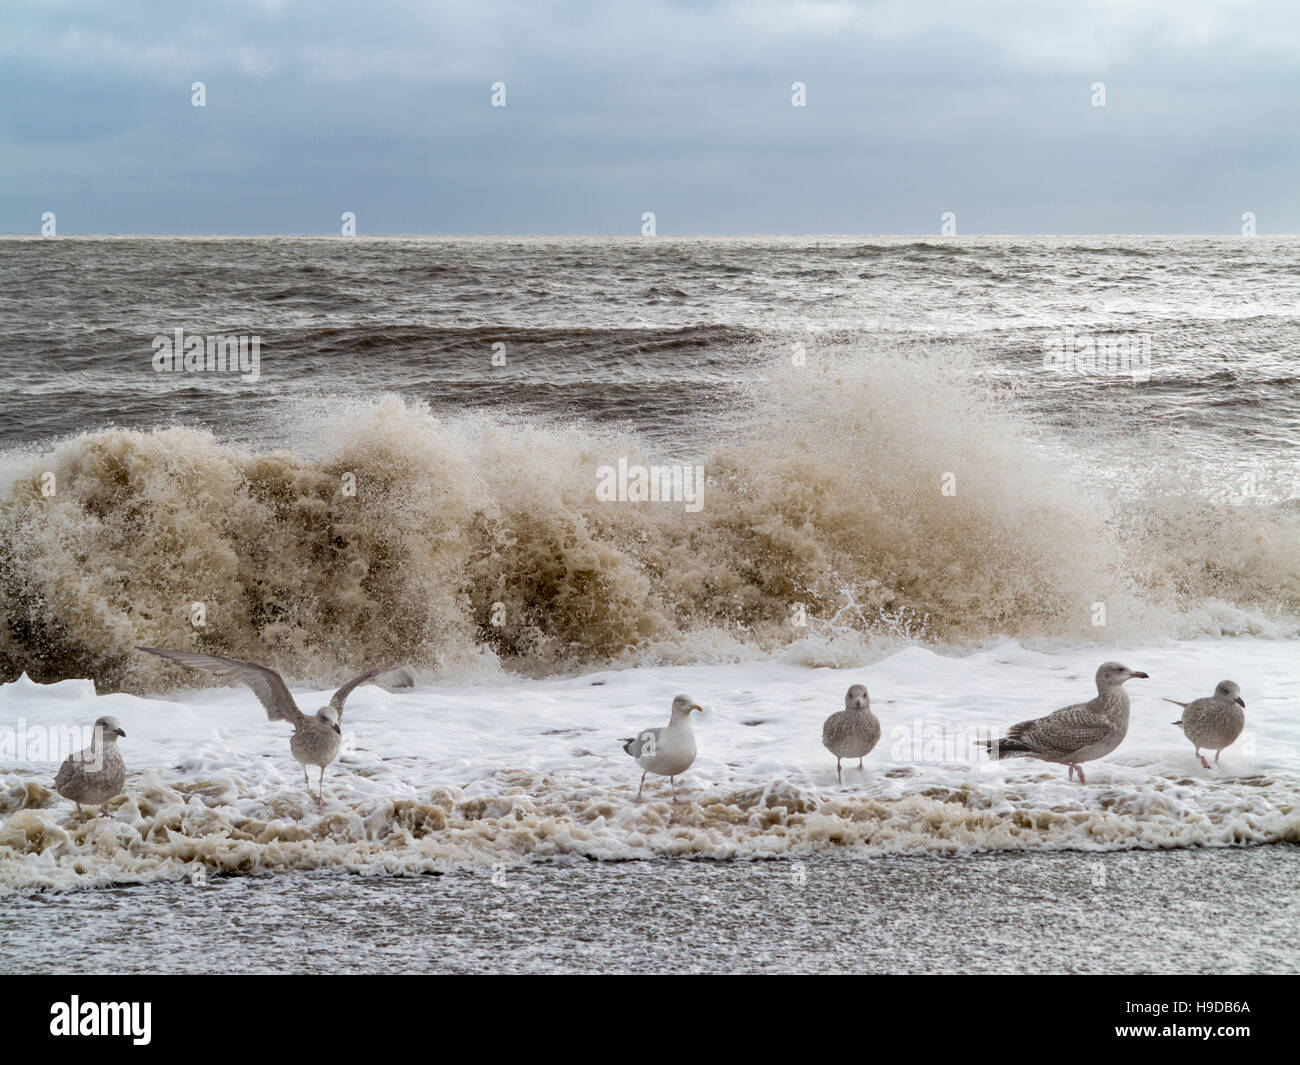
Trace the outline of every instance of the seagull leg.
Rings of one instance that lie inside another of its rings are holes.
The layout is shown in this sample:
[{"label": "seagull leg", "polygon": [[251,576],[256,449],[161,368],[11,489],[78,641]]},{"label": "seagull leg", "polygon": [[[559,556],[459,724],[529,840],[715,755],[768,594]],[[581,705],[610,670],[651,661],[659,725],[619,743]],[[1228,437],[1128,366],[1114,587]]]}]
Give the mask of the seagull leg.
[{"label": "seagull leg", "polygon": [[1086,784],[1086,779],[1081,765],[1079,765],[1074,767],[1078,774],[1079,780],[1081,784]]},{"label": "seagull leg", "polygon": [[1219,765],[1219,758],[1221,753],[1221,749],[1216,752],[1215,765]]},{"label": "seagull leg", "polygon": [[675,776],[670,776],[670,783],[672,787],[673,793],[673,801],[675,804],[678,803],[677,795],[675,787]]},{"label": "seagull leg", "polygon": [[643,772],[636,798],[638,802],[642,801],[642,793],[646,776],[649,770]]},{"label": "seagull leg", "polygon": [[1074,767],[1071,763],[1068,767],[1068,780],[1072,783],[1074,776]]},{"label": "seagull leg", "polygon": [[318,785],[318,792],[317,799],[319,804],[323,806],[323,783],[324,765],[320,769],[320,773]]},{"label": "seagull leg", "polygon": [[842,785],[842,778],[841,759],[837,757],[837,782]]},{"label": "seagull leg", "polygon": [[864,770],[863,758],[860,757],[859,762],[859,768],[860,770]]},{"label": "seagull leg", "polygon": [[82,816],[82,809],[80,803],[76,801],[75,805],[76,805],[77,814],[79,818]]},{"label": "seagull leg", "polygon": [[310,784],[309,779],[306,763],[300,763],[304,773],[304,780],[305,786],[309,788]]},{"label": "seagull leg", "polygon": [[[1208,769],[1212,768],[1209,762],[1198,748],[1196,752],[1204,768]],[[1217,755],[1216,757],[1216,763],[1217,761]]]}]

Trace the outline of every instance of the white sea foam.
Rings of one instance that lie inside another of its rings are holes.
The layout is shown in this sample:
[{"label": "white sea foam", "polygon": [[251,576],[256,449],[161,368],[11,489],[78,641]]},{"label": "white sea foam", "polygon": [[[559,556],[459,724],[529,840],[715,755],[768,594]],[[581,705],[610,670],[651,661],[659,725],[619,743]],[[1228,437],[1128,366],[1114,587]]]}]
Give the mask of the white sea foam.
[{"label": "white sea foam", "polygon": [[[773,660],[749,665],[663,666],[540,680],[498,679],[478,686],[423,681],[411,694],[360,688],[349,701],[342,755],[325,776],[326,809],[317,811],[280,734],[244,688],[213,689],[161,698],[95,694],[86,680],[40,686],[25,679],[0,687],[0,725],[22,719],[58,728],[115,714],[126,731],[127,790],[99,820],[80,820],[49,788],[56,765],[12,760],[0,764],[0,890],[67,889],[187,877],[201,862],[206,875],[330,867],[368,874],[437,871],[574,855],[619,859],[669,855],[751,859],[831,852],[862,854],[998,850],[1157,848],[1300,841],[1300,721],[1296,714],[1295,641],[1243,638],[1099,649],[1035,651],[1007,640],[955,657],[912,646],[863,668],[838,670]],[[1114,656],[1152,676],[1133,683],[1129,738],[1112,756],[1089,766],[1089,785],[1069,783],[1062,768],[1032,762],[970,763],[959,740],[1087,697],[1098,660]],[[672,807],[666,782],[647,784],[648,803],[632,803],[639,774],[618,741],[647,720],[662,717],[679,690],[706,706],[696,723],[700,757],[678,783],[683,804]],[[1240,682],[1248,707],[1246,732],[1213,773],[1202,770],[1159,696],[1207,690],[1225,676]],[[864,772],[846,766],[842,788],[820,740],[820,722],[857,680],[867,684],[884,733]],[[303,706],[329,693],[297,689]]]}]

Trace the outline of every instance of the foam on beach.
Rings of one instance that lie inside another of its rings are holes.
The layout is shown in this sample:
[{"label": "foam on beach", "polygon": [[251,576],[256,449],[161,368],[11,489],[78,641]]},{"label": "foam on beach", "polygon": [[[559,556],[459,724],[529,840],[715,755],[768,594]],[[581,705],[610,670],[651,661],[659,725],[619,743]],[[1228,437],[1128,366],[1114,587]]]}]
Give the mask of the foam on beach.
[{"label": "foam on beach", "polygon": [[[326,808],[318,810],[285,748],[284,735],[243,688],[211,689],[165,699],[96,694],[86,681],[43,686],[24,680],[0,687],[0,720],[30,729],[82,726],[109,712],[124,724],[127,787],[99,819],[82,819],[49,788],[56,763],[0,758],[0,891],[66,890],[191,877],[324,869],[368,875],[430,873],[569,857],[618,860],[671,856],[725,860],[1029,850],[1115,850],[1300,842],[1300,728],[1295,722],[1294,641],[1221,639],[1129,648],[1124,660],[1151,673],[1150,690],[1135,692],[1129,737],[1113,755],[1090,765],[1087,787],[1068,782],[1062,767],[1033,763],[985,763],[972,756],[974,737],[1088,694],[1096,651],[1035,651],[1007,641],[958,657],[913,647],[852,671],[786,663],[650,668],[532,681],[506,678],[477,687],[424,681],[409,694],[361,688],[350,699],[343,752],[325,776]],[[618,741],[647,716],[660,716],[679,689],[707,707],[696,724],[700,758],[678,782],[682,803],[674,807],[666,781],[647,783],[647,803],[633,803],[639,772]],[[1246,732],[1213,773],[1202,770],[1159,696],[1202,687],[1222,672],[1240,680],[1249,705]],[[835,784],[834,760],[820,745],[820,722],[856,680],[868,684],[884,733],[864,772],[846,767],[843,787]],[[321,693],[298,692],[304,706]]]}]

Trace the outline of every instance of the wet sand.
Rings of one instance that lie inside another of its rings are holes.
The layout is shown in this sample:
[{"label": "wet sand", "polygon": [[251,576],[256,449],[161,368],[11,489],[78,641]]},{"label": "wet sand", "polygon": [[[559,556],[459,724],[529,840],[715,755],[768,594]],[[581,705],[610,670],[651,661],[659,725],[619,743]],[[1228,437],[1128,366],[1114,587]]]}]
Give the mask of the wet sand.
[{"label": "wet sand", "polygon": [[759,973],[1300,973],[1300,846],[1276,845],[1249,848],[1103,853],[1051,853],[763,862],[659,861],[617,862],[564,861],[441,876],[370,878],[332,873],[245,877],[0,899],[0,973]]}]

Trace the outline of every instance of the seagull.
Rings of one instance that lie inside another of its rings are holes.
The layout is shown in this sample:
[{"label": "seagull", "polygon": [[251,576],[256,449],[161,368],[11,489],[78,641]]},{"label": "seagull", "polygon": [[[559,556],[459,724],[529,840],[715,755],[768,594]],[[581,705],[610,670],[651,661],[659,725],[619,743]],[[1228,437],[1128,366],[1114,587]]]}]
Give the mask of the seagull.
[{"label": "seagull", "polygon": [[1007,738],[979,741],[995,759],[1021,757],[1029,757],[1068,765],[1070,780],[1077,773],[1081,784],[1086,783],[1081,763],[1101,757],[1117,748],[1126,735],[1129,715],[1129,699],[1122,686],[1130,678],[1148,678],[1148,673],[1134,671],[1116,661],[1102,663],[1096,673],[1097,696],[1090,701],[1065,707],[1043,717],[1014,724],[1008,731]]},{"label": "seagull", "polygon": [[75,802],[79,816],[82,804],[99,805],[121,793],[125,775],[125,767],[117,747],[117,739],[126,737],[115,716],[102,716],[94,722],[91,745],[69,756],[62,764],[54,780],[54,788],[59,795]]},{"label": "seagull", "polygon": [[1245,704],[1237,684],[1225,679],[1217,685],[1212,696],[1185,703],[1167,698],[1163,700],[1184,708],[1183,717],[1173,725],[1181,726],[1187,738],[1194,744],[1198,758],[1206,769],[1211,769],[1210,764],[1201,752],[1201,748],[1216,750],[1215,764],[1218,764],[1221,750],[1232,744],[1241,735],[1245,719]]},{"label": "seagull", "polygon": [[137,647],[141,651],[160,656],[191,667],[203,669],[238,680],[250,687],[266,710],[269,721],[285,720],[295,727],[290,740],[290,752],[303,768],[306,787],[311,790],[307,769],[308,765],[320,767],[317,801],[323,807],[323,776],[325,768],[337,755],[341,740],[341,718],[345,700],[354,688],[387,671],[387,667],[372,669],[352,678],[335,692],[328,706],[320,708],[311,718],[300,711],[280,674],[268,667],[232,658],[185,651]]},{"label": "seagull", "polygon": [[697,751],[690,715],[692,711],[703,711],[702,707],[685,695],[678,695],[673,700],[670,721],[666,727],[642,730],[637,737],[622,739],[624,749],[644,769],[636,799],[641,802],[646,773],[654,772],[658,775],[668,775],[673,788],[673,801],[677,802],[674,777],[693,765]]},{"label": "seagull", "polygon": [[837,759],[837,781],[842,784],[841,758],[859,757],[859,767],[863,768],[862,759],[874,749],[881,736],[881,727],[878,719],[870,709],[868,692],[864,685],[856,684],[848,689],[845,698],[845,709],[829,716],[824,722],[822,734],[822,743]]}]

